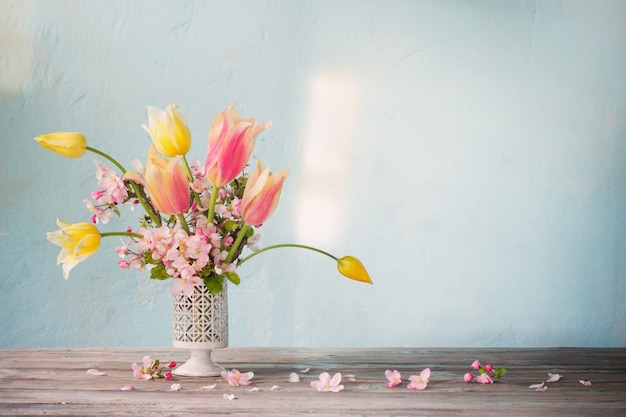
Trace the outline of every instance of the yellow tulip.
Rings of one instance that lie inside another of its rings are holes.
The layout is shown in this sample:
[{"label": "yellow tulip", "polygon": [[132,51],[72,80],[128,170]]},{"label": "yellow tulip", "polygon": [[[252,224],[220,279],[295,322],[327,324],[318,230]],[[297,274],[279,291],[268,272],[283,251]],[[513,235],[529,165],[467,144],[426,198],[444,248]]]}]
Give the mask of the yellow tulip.
[{"label": "yellow tulip", "polygon": [[70,158],[78,158],[84,155],[87,147],[87,140],[83,134],[75,132],[56,132],[37,136],[34,140],[36,141],[43,147],[63,156]]},{"label": "yellow tulip", "polygon": [[182,156],[186,155],[190,148],[191,144],[191,133],[187,125],[186,119],[176,105],[170,104],[166,111],[153,106],[148,107],[149,126],[141,125],[150,135],[154,144],[159,152],[166,157],[174,157],[178,155]]},{"label": "yellow tulip", "polygon": [[68,279],[71,269],[79,263],[86,259],[98,250],[100,244],[101,236],[97,228],[91,223],[85,222],[70,224],[57,219],[57,224],[60,230],[47,233],[47,240],[62,248],[57,259],[57,265],[63,262],[63,273],[64,279]]},{"label": "yellow tulip", "polygon": [[337,260],[337,267],[339,272],[343,275],[351,279],[362,282],[371,284],[373,283],[367,271],[361,262],[356,258],[352,256],[345,256]]}]

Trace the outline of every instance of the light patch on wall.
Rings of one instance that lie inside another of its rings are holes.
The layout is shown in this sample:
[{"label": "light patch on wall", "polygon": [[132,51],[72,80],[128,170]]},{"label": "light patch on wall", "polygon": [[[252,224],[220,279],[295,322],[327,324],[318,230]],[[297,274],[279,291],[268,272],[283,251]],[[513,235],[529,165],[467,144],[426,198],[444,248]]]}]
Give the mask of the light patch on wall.
[{"label": "light patch on wall", "polygon": [[[23,85],[31,79],[34,67],[33,52],[34,48],[31,42],[17,31],[18,25],[8,22],[0,20],[0,25],[3,27],[3,33],[0,33],[0,49],[2,52],[0,55],[0,93],[4,95],[15,94],[20,93]],[[15,2],[9,5],[11,9],[7,11],[9,18],[12,12],[15,16],[24,15],[28,15],[30,9],[26,3],[19,2]],[[7,25],[2,25],[1,23],[7,23]]]},{"label": "light patch on wall", "polygon": [[309,112],[303,138],[303,156],[301,165],[302,175],[297,204],[297,221],[296,232],[299,240],[315,245],[328,246],[341,231],[341,226],[345,217],[347,180],[352,169],[351,150],[355,145],[359,95],[358,85],[352,80],[333,75],[324,75],[314,79],[311,85]]}]

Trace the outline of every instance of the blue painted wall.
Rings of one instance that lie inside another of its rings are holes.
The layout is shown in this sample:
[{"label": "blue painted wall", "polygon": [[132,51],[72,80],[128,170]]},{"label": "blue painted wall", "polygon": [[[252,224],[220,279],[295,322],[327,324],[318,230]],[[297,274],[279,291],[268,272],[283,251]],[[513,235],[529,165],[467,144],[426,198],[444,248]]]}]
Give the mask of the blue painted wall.
[{"label": "blue painted wall", "polygon": [[[152,1],[0,0],[0,255],[0,346],[170,346],[170,286],[117,267],[116,238],[109,238],[92,258],[75,268],[66,282],[55,263],[58,249],[45,240],[45,232],[56,230],[55,217],[74,222],[90,219],[82,201],[96,186],[92,155],[72,161],[41,149],[32,139],[40,133],[63,130],[85,132],[92,146],[109,152],[128,166],[134,158],[144,159],[151,139],[139,126],[147,121],[146,106],[177,103],[188,118],[194,139],[190,155],[204,160],[207,132],[213,115],[232,102],[244,113],[274,122],[254,151],[272,168],[292,168],[279,209],[262,230],[263,244],[290,242],[315,244],[338,255],[353,254],[363,259],[376,284],[370,287],[340,278],[330,261],[313,253],[288,250],[270,252],[241,267],[242,286],[230,290],[231,346],[626,346],[626,2],[618,1]],[[135,213],[128,213],[102,230],[123,230],[135,221]]]}]

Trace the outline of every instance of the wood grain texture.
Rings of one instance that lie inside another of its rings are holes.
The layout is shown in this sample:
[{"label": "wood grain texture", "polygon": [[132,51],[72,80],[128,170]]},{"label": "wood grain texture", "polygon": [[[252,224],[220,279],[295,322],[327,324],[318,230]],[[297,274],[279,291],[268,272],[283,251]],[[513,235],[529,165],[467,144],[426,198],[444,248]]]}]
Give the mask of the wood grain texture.
[{"label": "wood grain texture", "polygon": [[[353,349],[233,348],[214,351],[214,358],[225,367],[254,372],[253,386],[261,390],[252,393],[249,387],[231,387],[220,378],[175,377],[170,381],[143,381],[134,378],[130,369],[131,362],[140,362],[144,354],[166,361],[185,362],[189,353],[169,348],[74,348],[70,349],[0,349],[0,415],[13,416],[277,416],[479,416],[626,416],[626,349],[588,349],[566,348],[524,349],[430,349],[408,348]],[[465,384],[462,377],[474,359],[508,368],[508,373],[493,385]],[[397,369],[405,379],[429,366],[433,372],[426,391],[408,391],[406,384],[392,389],[384,386],[386,369]],[[355,375],[355,381],[344,380],[345,389],[338,393],[320,393],[311,388],[310,382],[324,371]],[[548,371],[564,375],[560,382],[551,383],[546,392],[537,392],[527,386],[546,380]],[[299,374],[301,382],[291,384],[288,380],[291,371]],[[107,376],[91,376],[86,371],[91,368],[106,372]],[[168,391],[172,383],[180,383],[181,392]],[[124,385],[134,385],[136,391],[120,391]],[[579,384],[580,379],[593,381],[589,388]],[[231,401],[223,399],[223,395],[233,393],[237,398]],[[212,391],[201,388],[216,383]],[[303,368],[311,368],[307,374],[299,373]],[[275,384],[281,388],[271,390]]]}]

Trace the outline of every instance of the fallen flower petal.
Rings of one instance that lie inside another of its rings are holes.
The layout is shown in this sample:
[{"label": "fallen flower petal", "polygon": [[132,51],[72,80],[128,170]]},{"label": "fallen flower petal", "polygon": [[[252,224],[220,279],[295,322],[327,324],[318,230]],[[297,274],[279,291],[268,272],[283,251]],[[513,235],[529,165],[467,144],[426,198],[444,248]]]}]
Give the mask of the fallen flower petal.
[{"label": "fallen flower petal", "polygon": [[252,384],[251,380],[254,376],[254,372],[240,373],[237,369],[233,369],[229,372],[225,371],[221,372],[221,376],[232,386],[246,386]]},{"label": "fallen flower petal", "polygon": [[232,394],[223,394],[223,399],[225,400],[229,400],[231,401],[235,399],[236,398],[234,394],[230,393]]},{"label": "fallen flower petal", "polygon": [[270,390],[272,391],[276,391],[282,388],[281,386],[277,385],[273,385]]},{"label": "fallen flower petal", "polygon": [[550,383],[552,382],[556,382],[560,380],[562,376],[559,374],[548,373],[549,378],[545,381]]},{"label": "fallen flower petal", "polygon": [[297,383],[301,381],[300,380],[299,375],[294,372],[292,372],[289,376],[289,382],[293,383]]},{"label": "fallen flower petal", "polygon": [[542,383],[534,384],[531,385],[527,388],[533,389],[537,389],[541,388],[545,386],[545,384],[544,382],[540,382]]},{"label": "fallen flower petal", "polygon": [[130,385],[128,385],[121,387],[120,390],[125,391],[130,391],[135,390],[134,386]]},{"label": "fallen flower petal", "polygon": [[306,374],[307,373],[310,371],[310,368],[306,368],[301,370],[300,369],[300,373]]},{"label": "fallen flower petal", "polygon": [[493,380],[488,374],[484,373],[485,374],[481,374],[475,378],[475,381],[479,383],[486,384],[493,384]]},{"label": "fallen flower petal", "polygon": [[343,390],[344,386],[340,385],[341,379],[341,373],[336,373],[331,379],[329,373],[325,372],[319,375],[319,379],[311,382],[311,386],[320,392],[338,392]]},{"label": "fallen flower petal", "polygon": [[98,371],[97,369],[91,369],[87,370],[87,372],[88,374],[96,376],[99,376],[108,375],[104,372]]},{"label": "fallen flower petal", "polygon": [[386,370],[385,373],[385,377],[387,378],[387,382],[385,384],[386,387],[395,387],[401,383],[402,382],[402,378],[400,372],[396,370]]},{"label": "fallen flower petal", "polygon": [[352,382],[356,382],[356,375],[354,374],[347,374],[343,377]]},{"label": "fallen flower petal", "polygon": [[180,391],[181,389],[181,385],[179,383],[175,383],[170,386],[170,391]]},{"label": "fallen flower petal", "polygon": [[207,390],[211,390],[215,389],[216,385],[217,384],[210,384],[212,385],[203,386],[199,389]]},{"label": "fallen flower petal", "polygon": [[592,386],[592,382],[589,380],[579,380],[579,383],[585,386]]},{"label": "fallen flower petal", "polygon": [[541,387],[536,389],[536,391],[541,392],[543,392],[547,390],[548,388],[547,384],[546,386]]},{"label": "fallen flower petal", "polygon": [[251,392],[257,392],[261,391],[259,387],[254,387],[249,390]]},{"label": "fallen flower petal", "polygon": [[430,373],[431,373],[430,368],[426,368],[418,375],[411,375],[409,378],[410,382],[407,386],[408,389],[417,390],[425,390],[429,381]]}]

